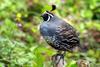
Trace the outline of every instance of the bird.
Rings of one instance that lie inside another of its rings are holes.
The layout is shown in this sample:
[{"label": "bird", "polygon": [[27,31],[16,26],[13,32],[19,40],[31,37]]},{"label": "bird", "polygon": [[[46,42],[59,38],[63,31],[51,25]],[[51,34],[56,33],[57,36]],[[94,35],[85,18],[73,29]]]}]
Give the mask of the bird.
[{"label": "bird", "polygon": [[75,28],[71,25],[62,19],[58,17],[54,14],[51,12],[53,11],[57,8],[56,7],[55,5],[52,5],[52,10],[51,11],[47,11],[40,16],[43,18],[42,24],[41,22],[40,27],[40,33],[48,44],[53,48],[57,50],[59,55],[61,52],[61,54],[65,54],[67,50],[68,51],[71,52],[72,51],[74,47],[76,47],[80,45],[80,41],[78,33],[77,33]]}]

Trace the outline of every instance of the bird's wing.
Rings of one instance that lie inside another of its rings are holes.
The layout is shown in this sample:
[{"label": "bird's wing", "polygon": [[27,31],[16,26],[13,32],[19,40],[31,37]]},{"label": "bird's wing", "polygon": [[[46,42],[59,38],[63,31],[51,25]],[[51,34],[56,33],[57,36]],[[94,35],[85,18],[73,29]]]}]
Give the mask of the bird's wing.
[{"label": "bird's wing", "polygon": [[72,49],[74,49],[72,48],[79,45],[79,39],[75,29],[70,25],[68,24],[62,24],[56,28],[56,40],[58,43],[57,44],[61,45],[59,46],[67,50]]}]

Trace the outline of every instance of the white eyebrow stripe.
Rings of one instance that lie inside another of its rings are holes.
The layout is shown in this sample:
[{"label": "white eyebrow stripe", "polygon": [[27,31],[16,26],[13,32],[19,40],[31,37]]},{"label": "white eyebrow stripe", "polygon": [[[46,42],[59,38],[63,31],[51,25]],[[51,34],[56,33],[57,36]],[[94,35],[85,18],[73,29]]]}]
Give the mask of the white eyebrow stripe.
[{"label": "white eyebrow stripe", "polygon": [[47,14],[49,14],[52,18],[53,16],[53,15],[47,12]]}]

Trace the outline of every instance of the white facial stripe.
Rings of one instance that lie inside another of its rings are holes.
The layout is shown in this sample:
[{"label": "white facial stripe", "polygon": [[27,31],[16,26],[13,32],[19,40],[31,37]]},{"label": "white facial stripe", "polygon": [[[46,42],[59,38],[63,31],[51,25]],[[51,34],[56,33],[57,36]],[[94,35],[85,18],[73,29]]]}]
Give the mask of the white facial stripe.
[{"label": "white facial stripe", "polygon": [[45,13],[49,15],[47,20],[48,22],[51,18],[52,16],[53,18],[53,15],[47,12]]},{"label": "white facial stripe", "polygon": [[49,21],[50,20],[50,16],[48,16],[48,20],[46,21]]}]

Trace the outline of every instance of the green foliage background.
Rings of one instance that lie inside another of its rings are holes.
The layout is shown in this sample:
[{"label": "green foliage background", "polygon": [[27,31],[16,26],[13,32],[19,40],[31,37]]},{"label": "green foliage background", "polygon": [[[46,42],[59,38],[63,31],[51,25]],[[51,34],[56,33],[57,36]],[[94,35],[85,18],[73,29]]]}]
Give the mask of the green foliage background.
[{"label": "green foliage background", "polygon": [[0,0],[0,67],[51,67],[51,59],[50,61],[51,56],[55,54],[57,52],[49,46],[45,42],[41,37],[41,36],[38,29],[39,25],[42,21],[41,17],[40,16],[44,11],[52,9],[51,8],[50,4],[54,4],[57,6],[57,10],[54,11],[54,14],[66,21],[68,20],[77,30],[78,31],[80,36],[81,44],[83,47],[85,52],[81,52],[75,51],[77,52],[71,53],[67,52],[65,59],[67,63],[67,67],[77,67],[77,66],[76,62],[81,59],[84,59],[90,62],[91,67],[95,67],[100,66],[100,0]]}]

